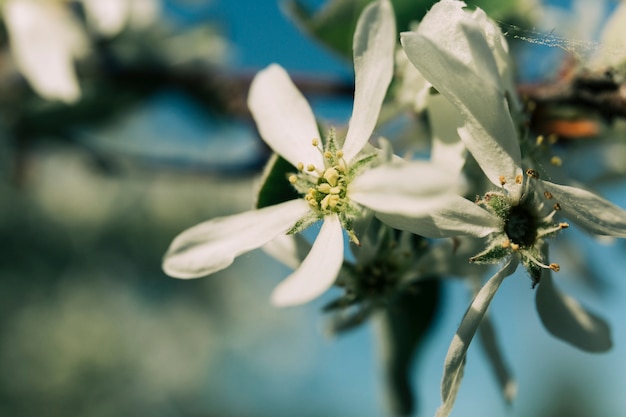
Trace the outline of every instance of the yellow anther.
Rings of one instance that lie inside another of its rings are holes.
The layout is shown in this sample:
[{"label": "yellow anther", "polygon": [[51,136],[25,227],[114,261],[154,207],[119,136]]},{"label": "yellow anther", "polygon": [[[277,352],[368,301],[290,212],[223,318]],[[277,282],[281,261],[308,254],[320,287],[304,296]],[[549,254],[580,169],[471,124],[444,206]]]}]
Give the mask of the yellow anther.
[{"label": "yellow anther", "polygon": [[515,183],[519,185],[520,184],[522,184],[523,180],[523,176],[521,174],[517,174],[519,175],[516,175],[515,179]]},{"label": "yellow anther", "polygon": [[544,193],[544,197],[547,199],[552,199],[553,197],[553,196],[549,191],[545,191]]},{"label": "yellow anther", "polygon": [[325,159],[330,159],[332,157],[332,153],[329,151],[325,151],[323,155]]},{"label": "yellow anther", "polygon": [[298,171],[303,171],[304,169],[304,164],[302,162],[298,162],[300,163],[297,163],[296,167]]},{"label": "yellow anther", "polygon": [[326,183],[323,183],[317,186],[318,191],[322,193],[327,194],[331,193],[331,188],[330,184]]},{"label": "yellow anther", "polygon": [[338,160],[339,159],[343,158],[344,154],[345,153],[341,150],[337,150],[336,152],[336,156]]},{"label": "yellow anther", "polygon": [[539,176],[538,172],[532,169],[528,169],[526,172],[526,173],[529,177],[537,179]]},{"label": "yellow anther", "polygon": [[562,166],[562,160],[561,158],[557,156],[554,156],[550,159],[550,163],[555,166],[559,167]]},{"label": "yellow anther", "polygon": [[319,139],[315,138],[312,140],[312,144],[315,148],[316,147],[319,145]]},{"label": "yellow anther", "polygon": [[551,270],[555,272],[559,272],[560,270],[560,265],[555,263],[551,263],[549,266]]},{"label": "yellow anther", "polygon": [[306,168],[307,170],[307,171],[311,172],[315,171],[315,166],[313,164],[309,164],[309,166],[308,164]]},{"label": "yellow anther", "polygon": [[562,229],[565,229],[569,227],[569,224],[564,222],[563,223],[559,223],[559,227]]},{"label": "yellow anther", "polygon": [[288,179],[291,184],[295,184],[297,181],[297,176],[295,175],[290,175]]},{"label": "yellow anther", "polygon": [[505,248],[505,249],[510,247],[511,245],[511,243],[509,239],[508,239],[503,242],[502,243],[502,247]]},{"label": "yellow anther", "polygon": [[538,145],[542,145],[544,141],[544,136],[542,135],[538,135],[540,136],[537,136],[536,140],[536,144]]},{"label": "yellow anther", "polygon": [[322,200],[321,199],[320,206],[322,210],[326,210],[328,207],[330,203],[330,195],[326,195]]},{"label": "yellow anther", "polygon": [[515,243],[511,243],[511,245],[510,246],[513,251],[518,251],[520,247],[520,245]]},{"label": "yellow anther", "polygon": [[548,142],[550,145],[554,145],[558,141],[558,137],[557,135],[553,133],[548,136]]},{"label": "yellow anther", "polygon": [[504,175],[500,175],[499,178],[500,183],[501,185],[505,185],[506,184],[506,180]]},{"label": "yellow anther", "polygon": [[329,168],[324,172],[323,177],[333,187],[337,185],[338,181],[339,175],[338,171],[334,168]]},{"label": "yellow anther", "polygon": [[338,195],[329,195],[328,198],[328,205],[330,208],[334,208],[339,204],[340,200]]},{"label": "yellow anther", "polygon": [[561,209],[561,205],[559,203],[555,203],[553,207],[554,210],[556,211],[560,211]]}]

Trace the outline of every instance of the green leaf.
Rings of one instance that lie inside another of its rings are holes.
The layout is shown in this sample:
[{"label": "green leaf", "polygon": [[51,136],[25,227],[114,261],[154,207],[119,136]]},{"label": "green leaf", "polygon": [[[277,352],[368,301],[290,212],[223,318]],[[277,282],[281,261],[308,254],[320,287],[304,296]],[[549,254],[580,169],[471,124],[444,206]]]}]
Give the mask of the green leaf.
[{"label": "green leaf", "polygon": [[297,172],[296,168],[283,158],[276,154],[273,154],[268,161],[263,174],[260,188],[257,197],[256,208],[262,208],[295,199],[300,197],[288,180],[289,175]]}]

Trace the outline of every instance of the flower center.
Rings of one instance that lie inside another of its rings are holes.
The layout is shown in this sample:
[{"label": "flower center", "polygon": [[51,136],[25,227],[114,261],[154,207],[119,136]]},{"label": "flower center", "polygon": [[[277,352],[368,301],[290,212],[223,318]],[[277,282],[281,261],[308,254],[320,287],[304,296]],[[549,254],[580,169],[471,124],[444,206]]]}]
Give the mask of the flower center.
[{"label": "flower center", "polygon": [[[309,188],[305,198],[311,207],[319,210],[326,214],[341,212],[347,202],[346,196],[348,180],[345,174],[345,167],[338,165],[333,165],[323,171],[322,175],[318,178],[317,183],[314,187]],[[338,159],[337,155],[333,155],[331,159]]]},{"label": "flower center", "polygon": [[505,219],[504,226],[504,230],[511,242],[519,245],[522,247],[529,247],[534,244],[537,237],[538,220],[533,211],[528,207],[522,204],[523,205],[512,206],[509,211]]},{"label": "flower center", "polygon": [[[299,175],[292,175],[289,179],[292,184],[304,194],[304,198],[313,209],[321,215],[325,215],[335,213],[342,213],[348,204],[347,191],[347,187],[350,179],[348,173],[347,165],[343,157],[343,151],[332,146],[331,149],[324,151],[320,150],[322,154],[324,163],[323,170],[313,165],[304,166],[303,164],[298,164]],[[319,141],[313,140],[313,146],[319,147]],[[317,176],[307,174],[315,172]]]}]

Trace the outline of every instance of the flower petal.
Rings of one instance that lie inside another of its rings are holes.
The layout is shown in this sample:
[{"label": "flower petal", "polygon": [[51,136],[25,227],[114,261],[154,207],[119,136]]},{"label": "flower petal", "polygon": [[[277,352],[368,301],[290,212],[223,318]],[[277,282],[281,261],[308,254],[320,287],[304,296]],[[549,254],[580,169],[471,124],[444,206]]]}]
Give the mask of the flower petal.
[{"label": "flower petal", "polygon": [[483,237],[502,229],[501,220],[486,210],[464,198],[456,195],[448,195],[443,202],[435,202],[433,210],[410,216],[378,212],[377,217],[383,222],[394,228],[408,231],[422,236],[434,238],[451,237],[462,235],[479,237]]},{"label": "flower petal", "polygon": [[262,248],[265,252],[283,264],[295,270],[300,266],[301,262],[305,259],[311,248],[311,244],[300,234],[279,234],[279,235],[264,245]]},{"label": "flower petal", "polygon": [[589,191],[574,187],[555,184],[547,181],[540,180],[540,183],[546,191],[551,193],[555,201],[559,203],[562,213],[569,219],[586,230],[592,233],[617,237],[626,238],[626,210],[623,209]]},{"label": "flower petal", "polygon": [[86,12],[90,24],[100,33],[108,37],[114,36],[123,30],[129,16],[130,0],[109,0],[105,1],[97,0],[83,0],[82,2]]},{"label": "flower petal", "polygon": [[325,217],[320,231],[313,244],[311,250],[298,269],[278,285],[272,293],[272,303],[277,306],[288,306],[306,303],[320,295],[333,285],[343,262],[344,244],[342,227],[338,215],[331,215]]},{"label": "flower petal", "polygon": [[535,298],[537,311],[545,328],[554,336],[585,351],[592,352],[603,352],[609,350],[612,345],[611,335],[609,326],[603,319],[588,311],[584,307],[571,297],[559,291],[553,283],[551,271],[547,270],[542,275]]},{"label": "flower petal", "polygon": [[458,128],[463,126],[464,120],[462,116],[456,107],[452,105],[448,99],[441,95],[429,96],[428,109],[428,116],[433,136],[432,140],[431,161],[445,168],[452,175],[460,173],[466,161],[466,148],[458,133]]},{"label": "flower petal", "polygon": [[320,137],[315,118],[307,101],[293,83],[284,69],[276,64],[272,64],[257,74],[251,84],[248,99],[248,104],[261,136],[271,149],[295,166],[301,162],[306,166],[312,164],[319,168],[324,167],[322,156],[318,148],[312,146],[312,140]]},{"label": "flower petal", "polygon": [[9,0],[5,3],[2,10],[8,30],[12,53],[19,68],[34,90],[44,98],[72,103],[79,99],[81,93],[74,67],[74,59],[82,57],[87,51],[87,41],[86,36],[63,5],[50,2],[26,1]]},{"label": "flower petal", "polygon": [[445,205],[448,196],[454,195],[455,189],[460,187],[456,175],[451,175],[440,167],[428,162],[417,161],[403,163],[385,164],[366,171],[351,182],[348,191],[349,198],[375,211],[380,212],[407,215],[423,215],[440,206]]},{"label": "flower petal", "polygon": [[261,246],[280,234],[285,232],[294,225],[297,221],[308,213],[310,209],[304,200],[298,199],[257,210],[253,210],[235,215],[216,218],[185,230],[174,239],[164,257],[163,266],[164,272],[173,277],[186,279],[205,276],[226,268],[241,254]]},{"label": "flower petal", "polygon": [[359,18],[355,32],[353,45],[355,74],[355,94],[353,111],[343,148],[345,159],[349,162],[358,154],[369,139],[376,124],[387,89],[392,78],[396,38],[395,20],[393,10],[388,0],[381,0],[366,7]]},{"label": "flower petal", "polygon": [[443,403],[437,411],[436,417],[444,417],[448,416],[453,407],[462,378],[467,350],[495,294],[503,280],[514,272],[519,262],[516,257],[512,257],[501,270],[491,277],[479,291],[466,312],[449,348],[444,364],[444,373],[441,386],[441,391]]},{"label": "flower petal", "polygon": [[[451,44],[453,40],[428,37],[420,33],[406,32],[401,35],[402,44],[408,57],[427,80],[454,105],[458,108],[465,119],[465,126],[459,129],[460,136],[491,182],[500,187],[502,175],[506,182],[505,187],[513,198],[518,198],[521,194],[521,184],[516,183],[515,178],[521,174],[521,156],[516,132],[509,110],[504,90],[488,79],[498,76],[495,62],[492,68],[495,74],[477,72],[468,64],[455,55],[457,49],[445,50],[446,44]],[[470,45],[478,45],[472,49],[471,62],[493,61],[492,53],[479,29],[471,25],[463,24],[461,28]]]}]

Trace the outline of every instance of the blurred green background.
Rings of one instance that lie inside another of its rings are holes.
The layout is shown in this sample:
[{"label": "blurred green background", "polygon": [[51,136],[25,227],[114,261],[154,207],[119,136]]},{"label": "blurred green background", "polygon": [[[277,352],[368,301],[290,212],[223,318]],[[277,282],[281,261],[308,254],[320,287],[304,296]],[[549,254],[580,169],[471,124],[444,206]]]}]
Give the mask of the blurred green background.
[{"label": "blurred green background", "polygon": [[[160,269],[161,258],[173,237],[182,230],[212,217],[243,211],[252,206],[260,168],[268,154],[244,112],[225,115],[205,103],[216,97],[201,90],[214,81],[193,83],[204,67],[191,65],[193,71],[177,73],[185,82],[167,82],[164,88],[131,83],[135,88],[105,118],[99,100],[76,106],[79,114],[56,124],[58,115],[29,95],[33,112],[4,108],[0,147],[0,416],[192,416],[231,417],[385,416],[385,401],[376,360],[376,339],[367,325],[335,340],[325,336],[321,307],[333,294],[299,308],[275,309],[268,303],[271,290],[289,271],[258,250],[239,258],[232,267],[209,278],[187,281],[168,278]],[[626,315],[623,245],[600,245],[576,230],[567,230],[568,238],[552,256],[587,259],[589,271],[563,261],[557,283],[607,318],[613,327],[615,348],[603,356],[584,354],[548,336],[537,319],[529,280],[520,272],[505,283],[490,309],[505,352],[518,381],[519,395],[512,408],[505,405],[478,346],[470,349],[466,378],[452,416],[626,416],[623,377],[626,373],[626,334],[621,320]],[[256,70],[276,61],[297,75],[308,75],[342,85],[351,83],[351,66],[301,33],[273,0],[210,1],[162,2],[163,26],[184,32],[207,24],[228,43],[227,52],[219,57],[218,70],[235,72],[243,84]],[[439,403],[439,383],[446,349],[467,305],[469,294],[461,281],[446,282],[443,311],[416,361],[414,372],[420,415],[432,415]],[[341,125],[350,113],[350,99],[313,98],[312,103],[321,115]],[[600,190],[615,203],[626,208],[626,189],[622,181],[605,184]],[[119,48],[139,41],[129,36],[104,47]],[[141,70],[162,68],[140,53]],[[92,120],[81,113],[92,102],[89,113],[104,116]],[[583,278],[586,273],[597,278],[593,287]],[[572,2],[558,2],[557,7],[575,8]],[[55,129],[38,129],[50,120]],[[120,100],[121,89],[109,93]],[[322,1],[308,1],[313,8]]]}]

